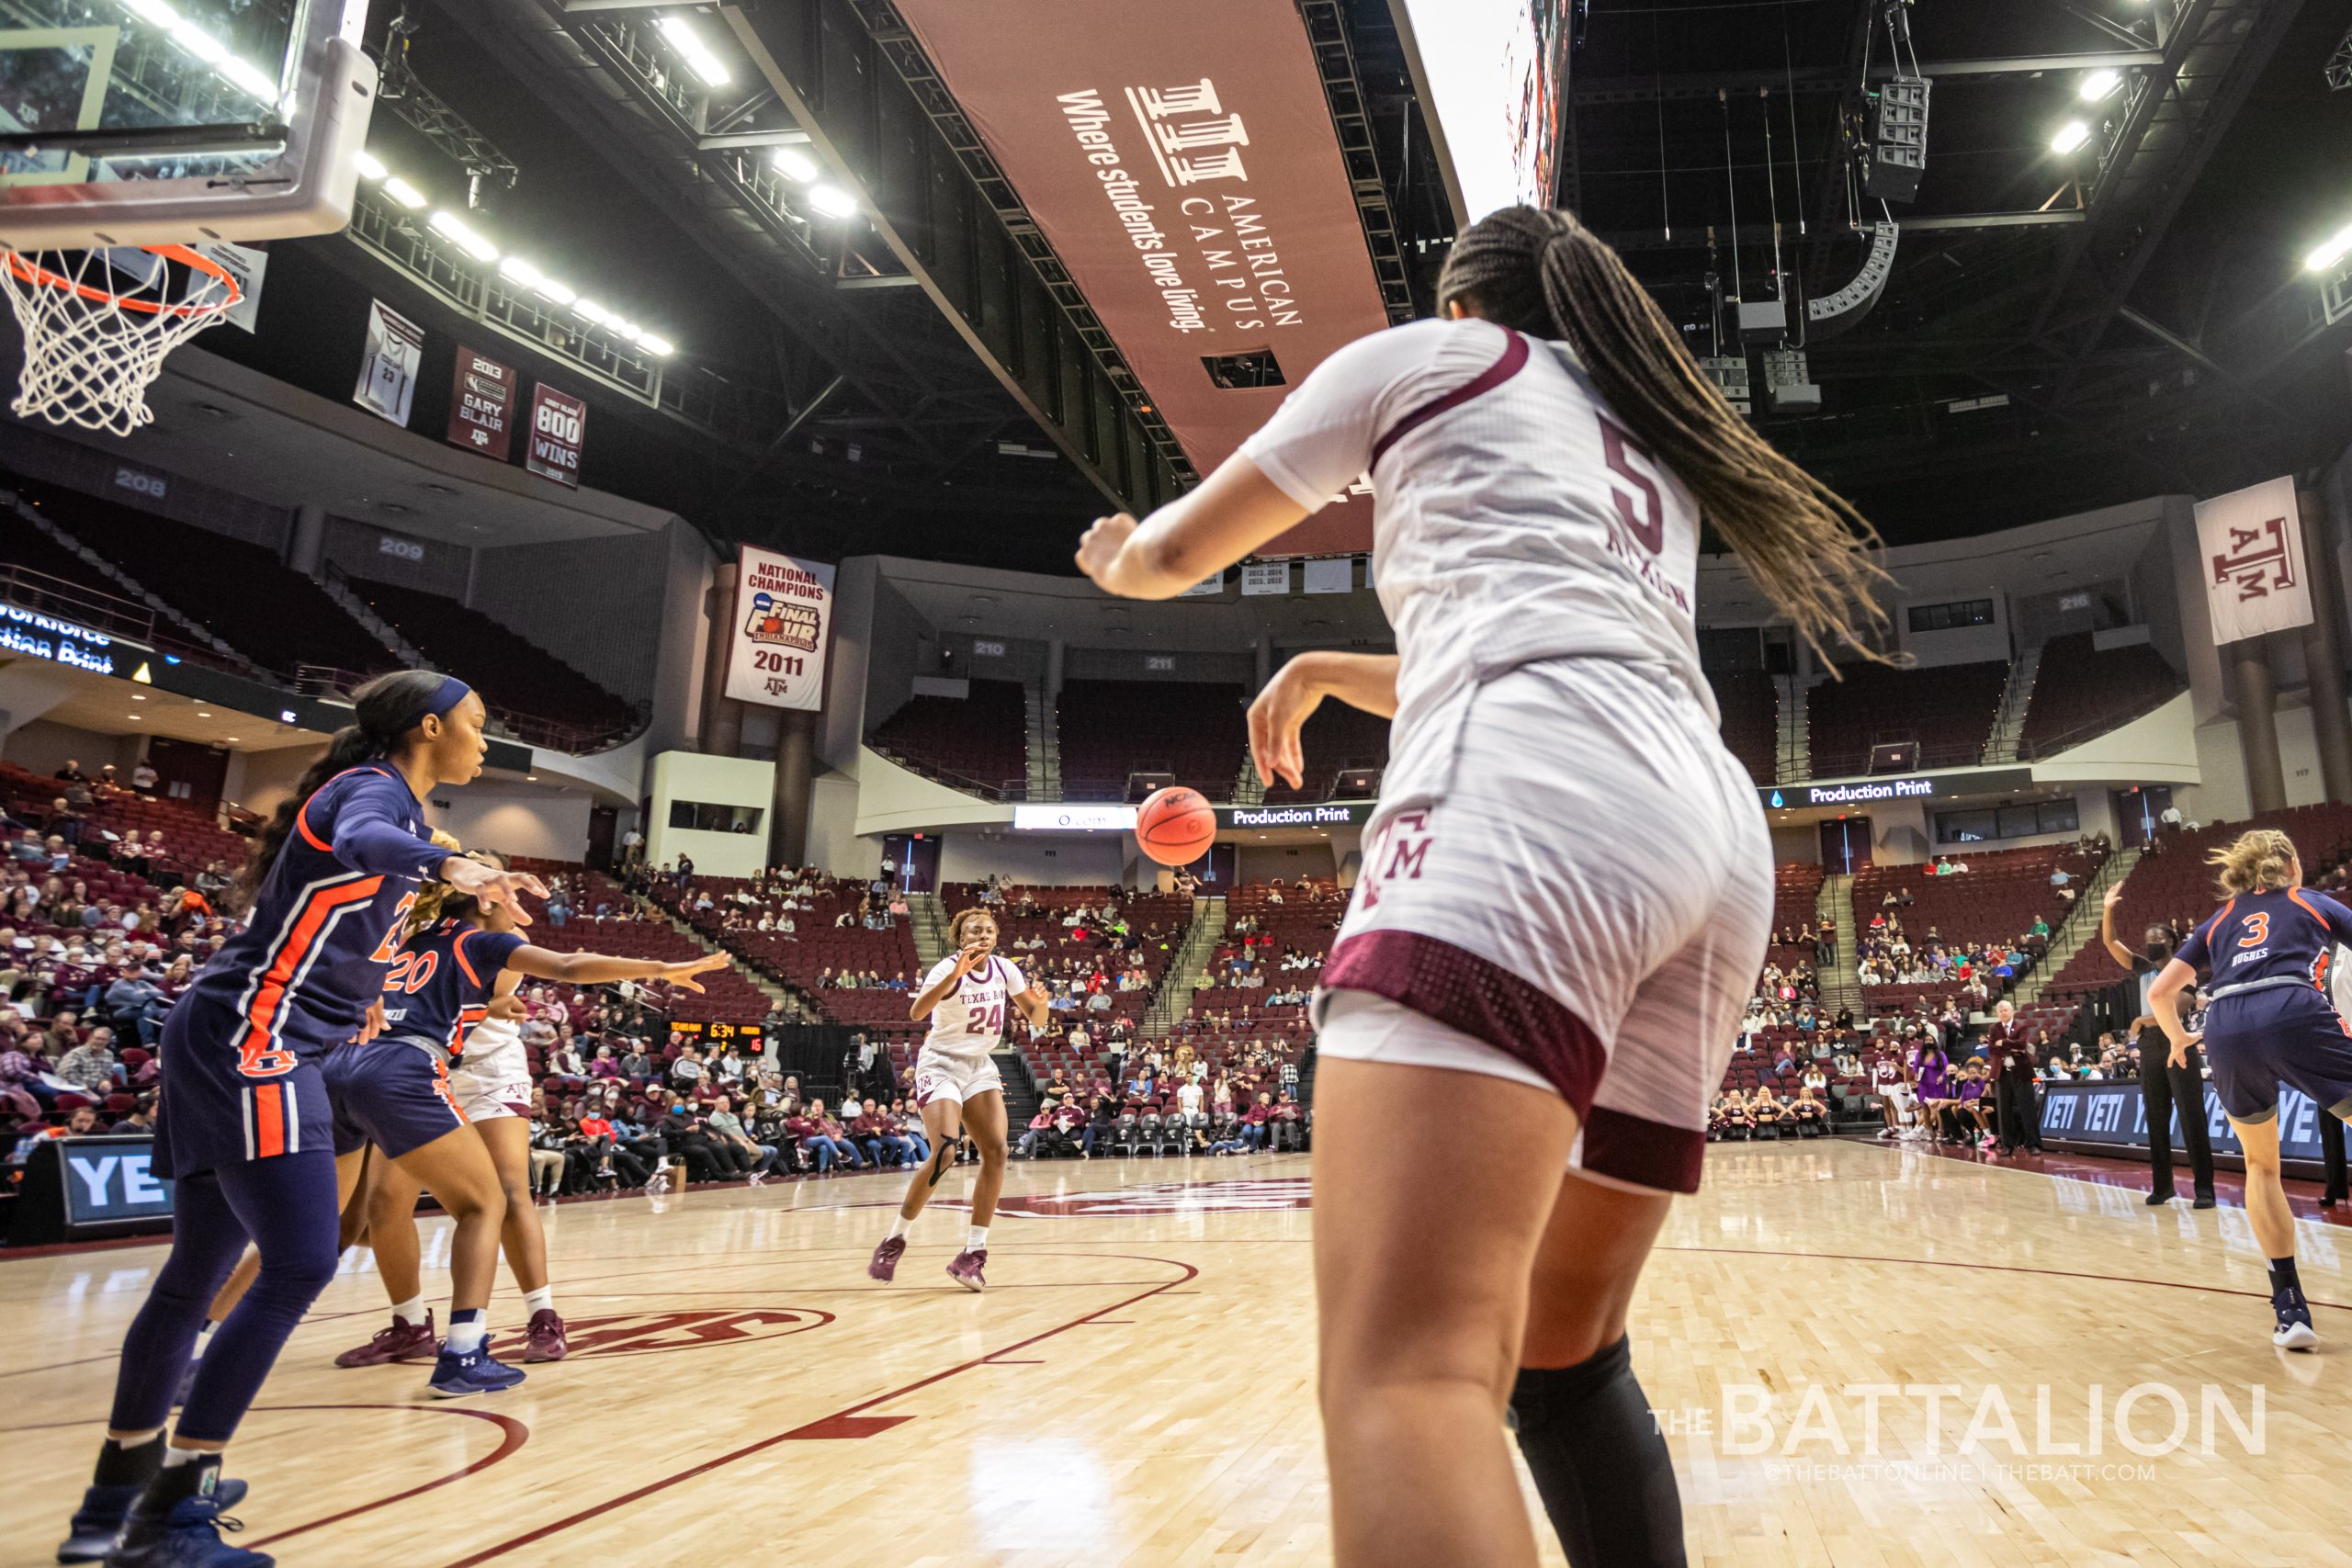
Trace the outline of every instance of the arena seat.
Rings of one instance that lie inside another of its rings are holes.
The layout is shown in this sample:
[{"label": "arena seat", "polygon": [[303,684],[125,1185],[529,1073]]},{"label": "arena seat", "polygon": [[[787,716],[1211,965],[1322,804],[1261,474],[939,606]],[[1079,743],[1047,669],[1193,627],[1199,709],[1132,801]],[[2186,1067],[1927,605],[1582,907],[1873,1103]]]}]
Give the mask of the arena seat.
[{"label": "arena seat", "polygon": [[1708,671],[1705,676],[1716,698],[1724,740],[1757,784],[1767,785],[1776,782],[1780,700],[1773,678],[1760,671]]},{"label": "arena seat", "polygon": [[1268,786],[1263,801],[1270,805],[1321,803],[1331,798],[1340,772],[1385,767],[1388,755],[1390,720],[1328,698],[1309,716],[1302,729],[1302,786],[1295,790],[1279,780]]},{"label": "arena seat", "polygon": [[1239,684],[1075,679],[1065,683],[1057,706],[1063,796],[1074,800],[1119,800],[1126,796],[1129,776],[1137,772],[1166,773],[1216,802],[1231,798],[1247,748],[1246,694]]},{"label": "arena seat", "polygon": [[1973,765],[1980,761],[2007,682],[2009,664],[2004,660],[1897,670],[1861,661],[1844,667],[1842,681],[1824,681],[1806,694],[1811,778],[1832,778],[1865,773],[1874,744],[1916,739],[1919,748],[1918,768]]},{"label": "arena seat", "polygon": [[915,694],[873,730],[867,741],[875,750],[910,768],[956,787],[975,787],[994,798],[1025,798],[1027,776],[1027,699],[1025,688],[1017,682],[973,679],[965,698]]},{"label": "arena seat", "polygon": [[58,526],[266,671],[289,678],[305,663],[368,675],[401,668],[398,660],[312,580],[282,565],[276,551],[246,541],[170,521],[96,497],[45,487],[28,493]]},{"label": "arena seat", "polygon": [[2184,689],[2185,682],[2147,642],[2099,650],[2092,632],[2060,635],[2044,643],[2020,739],[2020,757],[2042,756],[2142,716]]},{"label": "arena seat", "polygon": [[352,577],[347,585],[425,658],[478,688],[487,705],[499,714],[547,720],[579,732],[583,745],[630,729],[637,718],[631,705],[567,663],[495,619],[447,598],[378,581]]}]

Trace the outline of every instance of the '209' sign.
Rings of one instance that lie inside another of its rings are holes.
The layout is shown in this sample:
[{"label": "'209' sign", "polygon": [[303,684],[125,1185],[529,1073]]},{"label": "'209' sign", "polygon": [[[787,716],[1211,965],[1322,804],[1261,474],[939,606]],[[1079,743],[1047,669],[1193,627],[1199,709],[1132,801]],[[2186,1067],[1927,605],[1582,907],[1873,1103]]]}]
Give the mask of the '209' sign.
[{"label": "'209' sign", "polygon": [[576,489],[584,440],[586,403],[541,383],[535,389],[527,467],[531,472]]}]

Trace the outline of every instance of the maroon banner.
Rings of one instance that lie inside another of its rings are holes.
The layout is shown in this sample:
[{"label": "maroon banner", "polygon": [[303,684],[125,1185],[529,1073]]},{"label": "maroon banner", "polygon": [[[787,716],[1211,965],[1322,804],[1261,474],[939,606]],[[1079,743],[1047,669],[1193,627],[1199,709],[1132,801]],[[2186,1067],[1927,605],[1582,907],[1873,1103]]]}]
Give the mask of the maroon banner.
[{"label": "maroon banner", "polygon": [[515,369],[481,355],[461,344],[458,351],[447,439],[453,444],[504,463],[511,457],[512,415],[518,384]]},{"label": "maroon banner", "polygon": [[532,472],[576,489],[578,485],[587,406],[585,402],[542,383],[536,385],[526,467]]},{"label": "maroon banner", "polygon": [[[1189,6],[1121,6],[1113,27],[1100,0],[899,0],[899,11],[1197,468],[1205,475],[1271,414],[1284,394],[1336,348],[1389,324],[1307,36],[1292,0],[1226,0],[1209,19]],[[1324,513],[1278,543],[1278,549],[1335,552],[1368,547],[1371,507],[1361,499]],[[1280,382],[1263,370],[1269,354]]]}]

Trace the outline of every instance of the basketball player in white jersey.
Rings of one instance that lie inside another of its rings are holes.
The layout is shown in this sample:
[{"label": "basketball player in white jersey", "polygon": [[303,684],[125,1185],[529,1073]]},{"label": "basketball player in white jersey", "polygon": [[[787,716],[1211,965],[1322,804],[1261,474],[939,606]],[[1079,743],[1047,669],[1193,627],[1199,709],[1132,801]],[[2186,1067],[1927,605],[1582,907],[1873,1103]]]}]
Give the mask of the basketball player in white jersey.
[{"label": "basketball player in white jersey", "polygon": [[930,1030],[916,1060],[915,1095],[933,1156],[910,1179],[899,1211],[869,1263],[869,1277],[888,1282],[906,1247],[908,1230],[954,1162],[960,1139],[969,1136],[981,1157],[965,1247],[946,1269],[949,1276],[970,1292],[984,1291],[988,1235],[1002,1184],[1008,1152],[1008,1130],[1001,1079],[990,1053],[1002,1043],[1010,1012],[1017,1009],[1033,1028],[1042,1028],[1049,1018],[1047,993],[1026,983],[1016,965],[995,952],[1000,928],[987,910],[973,908],[955,916],[949,931],[959,951],[932,967],[910,1007],[912,1020],[930,1019]]},{"label": "basketball player in white jersey", "polygon": [[[1079,549],[1079,567],[1114,595],[1166,599],[1267,545],[1363,474],[1372,479],[1376,590],[1398,639],[1396,657],[1310,652],[1292,660],[1252,705],[1250,728],[1260,777],[1299,782],[1301,725],[1326,695],[1394,719],[1391,756],[1351,903],[1315,1000],[1319,1043],[1315,1192],[1321,1388],[1339,1568],[1447,1562],[1531,1568],[1538,1557],[1501,1434],[1506,1408],[1570,1563],[1630,1568],[1685,1562],[1672,1462],[1631,1369],[1626,1307],[1673,1194],[1696,1190],[1707,1114],[1763,955],[1773,901],[1769,836],[1752,784],[1721,743],[1691,615],[1702,519],[1817,650],[1883,624],[1867,524],[1749,431],[1687,357],[1679,335],[1607,246],[1564,212],[1505,209],[1458,237],[1437,289],[1444,318],[1388,329],[1333,354],[1207,481],[1140,524],[1124,515],[1096,523]],[[1487,1156],[1434,1174],[1396,1152],[1396,1134],[1436,1102],[1483,1130]]]}]

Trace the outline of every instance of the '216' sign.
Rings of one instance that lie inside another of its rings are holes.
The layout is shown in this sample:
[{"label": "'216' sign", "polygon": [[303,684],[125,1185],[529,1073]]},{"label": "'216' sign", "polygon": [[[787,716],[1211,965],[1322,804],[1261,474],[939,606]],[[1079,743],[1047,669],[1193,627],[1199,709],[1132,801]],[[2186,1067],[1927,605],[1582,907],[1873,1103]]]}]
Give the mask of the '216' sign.
[{"label": "'216' sign", "polygon": [[585,402],[541,383],[535,389],[527,467],[531,472],[577,489],[587,409]]}]

